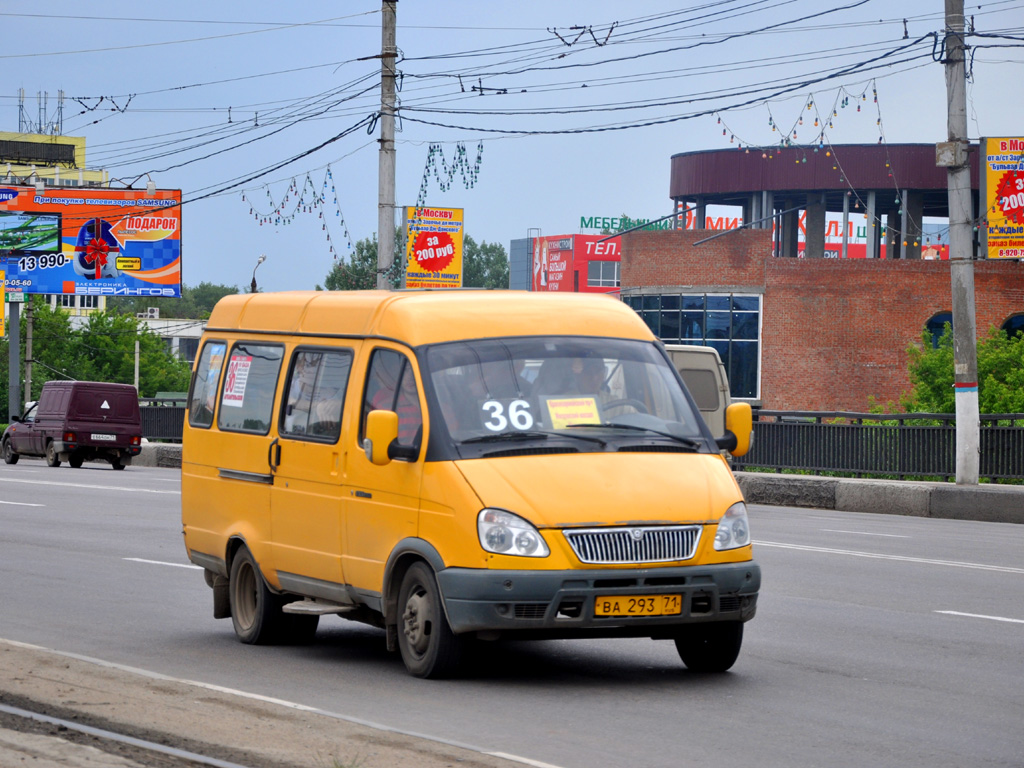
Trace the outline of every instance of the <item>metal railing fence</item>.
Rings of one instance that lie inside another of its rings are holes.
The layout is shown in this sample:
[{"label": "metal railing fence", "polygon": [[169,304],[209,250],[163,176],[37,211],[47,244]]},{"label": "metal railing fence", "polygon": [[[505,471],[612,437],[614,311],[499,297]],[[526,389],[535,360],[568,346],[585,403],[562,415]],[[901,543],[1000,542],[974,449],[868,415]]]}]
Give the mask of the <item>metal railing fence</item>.
[{"label": "metal railing fence", "polygon": [[186,406],[186,400],[146,399],[139,400],[141,414],[143,437],[150,439],[168,440],[180,442],[182,437]]},{"label": "metal railing fence", "polygon": [[[747,455],[732,461],[735,470],[761,469],[848,473],[859,477],[883,476],[901,479],[926,477],[955,478],[955,416],[951,414],[882,414],[759,410],[755,413],[753,446]],[[993,480],[1006,479],[1024,480],[1024,413],[1011,414],[985,414],[980,417],[980,477]],[[140,400],[144,438],[181,441],[186,408],[185,400]]]},{"label": "metal railing fence", "polygon": [[[760,411],[755,414],[753,446],[748,454],[733,461],[734,469],[744,470],[756,468],[849,473],[858,476],[883,476],[901,479],[922,477],[955,478],[956,444],[955,416],[951,414],[876,414],[841,412]],[[980,455],[979,477],[989,479],[1024,479],[1024,414],[985,414],[980,417]]]}]

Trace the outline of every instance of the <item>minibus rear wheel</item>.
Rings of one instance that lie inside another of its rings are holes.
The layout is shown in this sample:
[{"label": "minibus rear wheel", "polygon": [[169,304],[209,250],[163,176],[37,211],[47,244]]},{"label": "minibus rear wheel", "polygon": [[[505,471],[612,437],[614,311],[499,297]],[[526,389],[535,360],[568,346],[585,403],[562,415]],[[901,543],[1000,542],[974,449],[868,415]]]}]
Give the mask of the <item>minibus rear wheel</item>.
[{"label": "minibus rear wheel", "polygon": [[688,626],[675,640],[677,650],[685,666],[693,672],[724,672],[731,668],[738,657],[741,648],[743,635],[743,622],[735,621]]},{"label": "minibus rear wheel", "polygon": [[236,554],[232,562],[229,580],[229,597],[233,627],[239,639],[245,644],[267,644],[276,642],[280,638],[284,620],[280,599],[269,590],[253,557],[247,548],[242,547]]},{"label": "minibus rear wheel", "polygon": [[399,616],[398,641],[402,658],[409,673],[417,677],[438,679],[450,676],[457,668],[461,659],[462,641],[452,633],[445,615],[435,577],[432,570],[425,562],[416,562],[409,567],[402,580],[398,603]]}]

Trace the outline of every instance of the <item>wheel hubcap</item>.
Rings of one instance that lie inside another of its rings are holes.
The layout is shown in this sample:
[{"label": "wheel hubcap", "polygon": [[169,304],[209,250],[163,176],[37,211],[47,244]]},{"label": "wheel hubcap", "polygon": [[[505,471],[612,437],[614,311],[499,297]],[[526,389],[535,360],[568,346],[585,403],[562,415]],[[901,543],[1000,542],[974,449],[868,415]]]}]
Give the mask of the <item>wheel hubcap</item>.
[{"label": "wheel hubcap", "polygon": [[409,595],[403,616],[403,631],[411,649],[420,655],[426,651],[429,641],[429,611],[430,607],[429,600],[423,592],[417,592]]}]

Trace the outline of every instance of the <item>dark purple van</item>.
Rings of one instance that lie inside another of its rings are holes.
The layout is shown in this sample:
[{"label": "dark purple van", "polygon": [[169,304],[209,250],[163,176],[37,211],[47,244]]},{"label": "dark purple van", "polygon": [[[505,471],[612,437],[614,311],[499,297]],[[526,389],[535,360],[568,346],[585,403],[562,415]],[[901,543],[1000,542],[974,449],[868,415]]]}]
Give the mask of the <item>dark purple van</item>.
[{"label": "dark purple van", "polygon": [[122,470],[141,452],[141,418],[136,388],[132,385],[82,381],[51,381],[44,383],[39,401],[20,418],[15,418],[2,435],[0,449],[7,464],[15,464],[22,454],[44,456],[49,466],[57,467],[65,460],[73,468],[80,468],[85,460],[107,460],[115,469]]}]

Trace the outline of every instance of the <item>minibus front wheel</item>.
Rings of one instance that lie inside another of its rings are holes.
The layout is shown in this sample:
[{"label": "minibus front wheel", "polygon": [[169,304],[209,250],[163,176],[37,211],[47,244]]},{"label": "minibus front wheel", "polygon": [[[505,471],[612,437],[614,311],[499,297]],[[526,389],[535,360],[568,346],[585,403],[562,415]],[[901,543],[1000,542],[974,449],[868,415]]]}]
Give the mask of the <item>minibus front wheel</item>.
[{"label": "minibus front wheel", "polygon": [[399,593],[398,608],[399,612],[398,645],[405,665],[410,674],[422,678],[442,678],[451,675],[459,665],[462,648],[462,640],[453,634],[446,618],[436,580],[431,568],[425,562],[416,562],[410,566],[403,577]]},{"label": "minibus front wheel", "polygon": [[743,623],[739,621],[730,621],[687,626],[675,640],[675,644],[681,659],[688,669],[694,672],[724,672],[731,668],[738,657],[741,648],[743,635]]}]

